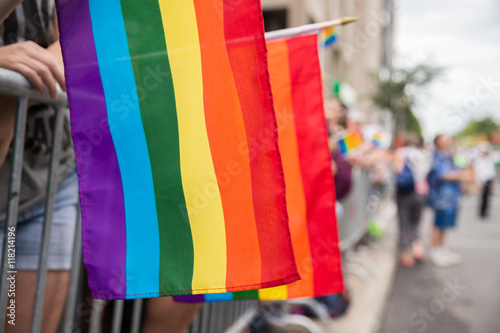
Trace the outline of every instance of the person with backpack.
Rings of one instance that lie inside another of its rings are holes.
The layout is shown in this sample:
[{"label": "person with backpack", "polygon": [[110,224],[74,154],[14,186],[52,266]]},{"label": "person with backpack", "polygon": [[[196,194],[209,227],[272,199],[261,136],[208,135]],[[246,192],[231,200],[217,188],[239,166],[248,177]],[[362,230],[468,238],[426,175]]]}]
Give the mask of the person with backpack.
[{"label": "person with backpack", "polygon": [[400,264],[405,267],[412,267],[415,263],[415,259],[420,261],[424,259],[424,252],[419,233],[419,226],[421,213],[424,206],[425,198],[428,189],[426,179],[427,174],[430,168],[430,161],[429,154],[421,147],[419,147],[419,141],[414,135],[408,134],[404,138],[404,147],[397,149],[395,156],[396,188],[396,199],[400,234],[399,235]]},{"label": "person with backpack", "polygon": [[455,226],[458,213],[459,203],[461,193],[460,182],[470,178],[470,172],[466,170],[461,169],[454,164],[451,149],[453,143],[452,138],[446,135],[440,134],[435,137],[435,151],[433,155],[431,171],[428,176],[428,180],[430,189],[428,203],[435,213],[434,227],[432,233],[432,245],[430,255],[431,260],[436,266],[445,267],[462,262],[461,256],[452,252],[445,247],[444,242],[446,232]]}]

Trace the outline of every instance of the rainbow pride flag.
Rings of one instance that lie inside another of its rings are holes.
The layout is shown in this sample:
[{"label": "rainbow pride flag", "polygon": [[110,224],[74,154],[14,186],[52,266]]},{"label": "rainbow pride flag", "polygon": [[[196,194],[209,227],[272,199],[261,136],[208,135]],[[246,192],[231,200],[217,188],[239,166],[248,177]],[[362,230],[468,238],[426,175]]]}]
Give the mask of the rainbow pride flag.
[{"label": "rainbow pride flag", "polygon": [[376,132],[373,136],[372,143],[373,143],[375,147],[381,147],[383,143],[384,137],[385,136],[384,133],[380,132]]},{"label": "rainbow pride flag", "polygon": [[292,247],[288,222],[283,171],[278,146],[277,129],[266,61],[266,51],[260,2],[255,0],[240,0],[237,7],[229,0],[82,0],[74,1],[58,0],[58,12],[72,123],[72,129],[79,176],[82,220],[83,257],[93,298],[124,299],[206,293],[216,293],[272,287],[294,282],[299,278]]},{"label": "rainbow pride flag", "polygon": [[360,134],[356,131],[351,131],[353,132],[348,132],[341,137],[338,141],[338,143],[340,150],[343,155],[347,154],[353,150],[359,147],[363,144],[363,139]]},{"label": "rainbow pride flag", "polygon": [[317,34],[268,43],[268,61],[279,131],[279,147],[282,154],[286,187],[287,206],[293,245],[299,272],[302,279],[286,286],[233,293],[180,296],[174,298],[178,301],[187,302],[207,302],[243,299],[279,300],[293,298],[320,296],[339,292],[343,290],[343,284],[335,207],[334,179],[332,172],[326,125],[324,116],[322,84],[317,45]]},{"label": "rainbow pride flag", "polygon": [[320,45],[325,48],[330,46],[334,44],[337,40],[337,33],[336,35],[335,27],[327,27],[329,28],[322,29],[319,34],[320,38]]}]

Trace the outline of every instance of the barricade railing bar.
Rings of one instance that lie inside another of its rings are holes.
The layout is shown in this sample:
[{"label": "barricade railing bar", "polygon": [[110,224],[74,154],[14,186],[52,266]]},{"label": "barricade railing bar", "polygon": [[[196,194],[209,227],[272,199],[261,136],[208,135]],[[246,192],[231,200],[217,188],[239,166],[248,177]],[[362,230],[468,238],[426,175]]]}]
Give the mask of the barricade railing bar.
[{"label": "barricade railing bar", "polygon": [[369,171],[354,167],[352,170],[352,186],[347,196],[341,202],[344,212],[343,216],[338,222],[340,241],[340,247],[342,252],[345,252],[353,248],[361,239],[367,231],[367,223],[369,219],[369,214],[368,205],[371,192],[371,188],[369,176]]}]

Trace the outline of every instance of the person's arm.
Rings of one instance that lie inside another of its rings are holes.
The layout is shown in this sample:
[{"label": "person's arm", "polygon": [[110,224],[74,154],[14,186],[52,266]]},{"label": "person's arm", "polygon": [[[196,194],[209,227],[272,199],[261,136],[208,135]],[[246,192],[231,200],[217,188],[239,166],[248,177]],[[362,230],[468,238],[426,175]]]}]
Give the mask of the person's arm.
[{"label": "person's arm", "polygon": [[[24,75],[42,95],[46,95],[46,87],[51,97],[57,98],[56,82],[60,85],[63,90],[65,89],[64,78],[64,72],[62,62],[54,54],[57,49],[58,41],[56,46],[52,45],[48,50],[31,41],[23,42],[0,47],[0,67],[16,71]],[[50,48],[55,49],[51,52]]]},{"label": "person's arm", "polygon": [[0,47],[0,67],[16,71],[24,75],[42,95],[46,95],[47,88],[52,99],[57,97],[56,83],[58,83],[62,90],[65,91],[65,84],[63,60],[59,40],[59,34],[57,20],[57,16],[54,14],[54,26],[55,30],[54,35],[55,42],[46,49],[31,41],[18,43],[2,47]]},{"label": "person's arm", "polygon": [[[60,35],[59,32],[58,28],[57,15],[54,15],[54,20],[53,18],[54,23],[54,27],[55,31],[54,32],[54,38],[55,42],[47,48],[48,51],[54,55],[54,56],[57,60],[59,64],[63,69],[63,60],[61,48],[59,40]],[[64,84],[60,86],[63,90],[65,89]]]},{"label": "person's arm", "polygon": [[455,182],[463,180],[464,176],[464,171],[462,170],[454,170],[448,172],[442,176],[442,180],[448,182]]},{"label": "person's arm", "polygon": [[[65,89],[62,58],[58,41],[51,45],[47,50],[32,42],[26,42],[14,44],[8,46],[0,47],[0,67],[17,71],[24,75],[37,89],[40,93],[45,94],[46,86],[54,99],[57,95],[56,82],[60,85],[63,90]],[[0,95],[0,166],[2,165],[13,137],[15,118],[16,101],[14,97]]]},{"label": "person's arm", "polygon": [[[62,57],[60,54],[60,47],[58,41],[51,45],[47,50],[32,42],[26,42],[0,47],[0,67],[17,71],[24,75],[37,89],[40,93],[45,94],[46,86],[54,99],[57,95],[56,82],[65,90]],[[0,96],[0,166],[2,165],[11,142],[13,134],[16,102],[14,97],[4,96]]]},{"label": "person's arm", "polygon": [[23,0],[4,0],[0,1],[0,23],[18,6],[22,1]]},{"label": "person's arm", "polygon": [[[63,63],[57,27],[57,17],[54,15],[54,25],[56,29],[56,42],[49,46],[46,50],[34,43],[21,43],[12,45],[12,47],[0,47],[0,67],[16,70],[24,74],[41,93],[45,94],[45,87],[46,85],[52,97],[56,97],[56,81],[64,91],[65,89]],[[0,95],[0,167],[4,161],[14,134],[15,114],[16,101],[14,97]],[[15,54],[21,54],[20,58],[13,61]]]},{"label": "person's arm", "polygon": [[399,151],[396,151],[393,156],[393,166],[395,174],[400,175],[403,171],[406,160],[405,156]]}]

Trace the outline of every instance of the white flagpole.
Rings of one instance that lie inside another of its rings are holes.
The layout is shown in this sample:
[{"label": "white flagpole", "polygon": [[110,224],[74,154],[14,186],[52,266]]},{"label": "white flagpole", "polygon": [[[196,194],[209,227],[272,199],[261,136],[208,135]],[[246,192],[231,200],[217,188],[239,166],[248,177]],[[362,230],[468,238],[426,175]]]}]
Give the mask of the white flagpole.
[{"label": "white flagpole", "polygon": [[306,35],[315,33],[318,34],[319,30],[324,28],[347,24],[352,22],[357,21],[358,17],[344,17],[339,19],[318,23],[310,24],[297,27],[290,28],[268,32],[265,35],[266,41],[271,41],[276,40],[293,37],[297,37],[302,35]]}]

